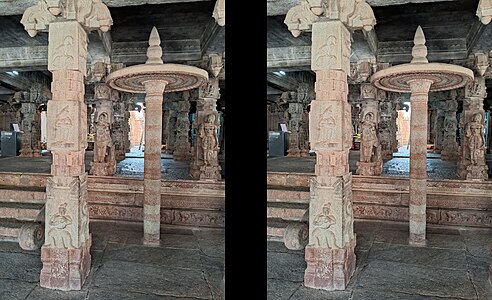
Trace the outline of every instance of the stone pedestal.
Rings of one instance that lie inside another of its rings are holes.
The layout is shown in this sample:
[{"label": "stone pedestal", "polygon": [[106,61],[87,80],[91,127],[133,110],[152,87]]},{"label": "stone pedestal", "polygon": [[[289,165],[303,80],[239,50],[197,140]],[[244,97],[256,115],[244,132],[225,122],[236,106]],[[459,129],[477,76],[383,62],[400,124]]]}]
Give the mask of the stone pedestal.
[{"label": "stone pedestal", "polygon": [[380,142],[378,138],[379,110],[379,105],[376,96],[377,91],[375,87],[368,83],[363,83],[361,86],[361,95],[362,103],[360,127],[361,136],[360,153],[360,159],[357,163],[357,168],[356,173],[360,175],[364,175],[368,176],[373,175],[381,175],[383,163],[382,159]]},{"label": "stone pedestal", "polygon": [[484,134],[485,122],[485,112],[483,109],[483,100],[486,96],[485,77],[475,77],[475,81],[465,87],[465,98],[463,104],[463,110],[459,126],[462,130],[461,144],[459,148],[459,160],[457,166],[458,176],[463,179],[472,180],[488,180],[488,167],[485,160],[485,138]]},{"label": "stone pedestal", "polygon": [[189,91],[184,91],[180,101],[176,102],[175,109],[176,107],[176,138],[175,149],[173,153],[173,159],[178,161],[182,161],[190,159],[191,155],[190,149],[189,134],[190,129],[189,112],[190,108],[189,95]]},{"label": "stone pedestal", "polygon": [[412,93],[410,97],[411,107],[411,113],[410,128],[411,132],[410,139],[410,177],[409,200],[409,221],[410,229],[409,244],[420,246],[426,244],[426,196],[427,186],[426,181],[427,177],[426,168],[427,140],[427,118],[428,94],[432,81],[423,79],[419,79],[408,82]]},{"label": "stone pedestal", "polygon": [[216,108],[216,102],[219,97],[219,92],[218,79],[214,78],[209,80],[208,84],[199,89],[200,94],[197,103],[196,127],[197,131],[195,146],[193,147],[192,160],[190,167],[190,175],[195,179],[216,181],[221,180],[221,168],[218,162],[219,145],[217,132],[218,128],[218,116]]},{"label": "stone pedestal", "polygon": [[160,225],[161,187],[161,154],[162,108],[163,94],[166,84],[160,81],[150,81],[145,84],[146,91],[145,106],[146,104],[145,127],[145,141],[144,164],[144,236],[143,243],[151,245],[158,245],[160,240]]},{"label": "stone pedestal", "polygon": [[95,131],[94,156],[90,172],[92,175],[99,176],[113,176],[116,172],[115,148],[111,134],[112,134],[113,114],[113,104],[111,100],[111,90],[105,83],[97,83],[95,86],[95,94],[94,92],[96,109],[95,120]]}]

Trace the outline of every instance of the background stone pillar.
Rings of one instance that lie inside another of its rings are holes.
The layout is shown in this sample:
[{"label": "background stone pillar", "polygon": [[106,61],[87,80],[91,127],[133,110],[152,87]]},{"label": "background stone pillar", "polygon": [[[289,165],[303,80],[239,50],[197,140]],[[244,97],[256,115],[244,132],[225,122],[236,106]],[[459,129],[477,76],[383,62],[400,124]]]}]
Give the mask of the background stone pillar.
[{"label": "background stone pillar", "polygon": [[457,94],[457,90],[450,91],[451,98],[441,103],[442,110],[444,115],[443,126],[443,137],[441,155],[441,160],[457,160],[458,156],[458,145],[456,137],[458,120],[456,114],[458,106],[457,100],[456,98]]},{"label": "background stone pillar", "polygon": [[397,130],[397,125],[396,118],[397,116],[395,99],[388,96],[386,92],[378,89],[377,93],[379,97],[379,111],[380,115],[379,130],[379,141],[381,145],[381,154],[382,158],[387,160],[391,159],[395,150],[398,151]]},{"label": "background stone pillar", "polygon": [[112,135],[113,142],[115,149],[115,157],[116,161],[120,161],[125,159],[125,155],[130,149],[130,145],[129,134],[130,128],[129,121],[130,117],[129,104],[127,100],[127,97],[115,90],[112,90],[112,100],[113,104],[114,120],[112,132],[111,137]]},{"label": "background stone pillar", "polygon": [[175,102],[169,102],[168,104],[167,102],[168,111],[168,115],[167,122],[165,125],[165,129],[167,133],[166,148],[166,153],[170,154],[174,153],[175,149],[176,149],[175,145],[176,141],[176,129],[177,115],[175,110],[175,106],[176,106]]},{"label": "background stone pillar", "polygon": [[176,138],[175,149],[173,153],[173,159],[180,161],[187,160],[191,157],[189,137],[190,125],[189,114],[190,108],[189,95],[189,91],[185,91],[180,94],[181,99],[175,103],[176,119]]},{"label": "background stone pillar", "polygon": [[361,94],[362,105],[360,119],[361,145],[360,146],[360,158],[357,164],[357,168],[356,173],[360,175],[364,175],[368,176],[381,174],[383,163],[381,153],[381,147],[378,136],[379,126],[379,104],[377,98],[376,100],[377,89],[369,83],[362,83],[360,96]]},{"label": "background stone pillar", "polygon": [[80,290],[89,273],[91,264],[89,222],[87,203],[87,174],[85,170],[84,155],[87,144],[87,107],[84,101],[84,77],[86,70],[87,47],[88,43],[87,31],[99,29],[106,33],[112,24],[112,20],[108,8],[99,0],[87,2],[78,1],[72,6],[62,6],[59,2],[51,3],[48,11],[46,1],[40,1],[35,5],[26,9],[21,21],[29,35],[33,37],[41,30],[49,30],[48,41],[48,70],[53,73],[52,87],[52,98],[47,105],[47,147],[52,153],[51,177],[47,177],[45,213],[46,217],[45,234],[46,238],[41,250],[41,259],[43,266],[40,276],[40,286],[47,288],[65,290]]},{"label": "background stone pillar", "polygon": [[90,172],[92,175],[99,176],[110,176],[115,174],[116,170],[115,148],[111,134],[114,120],[113,115],[113,104],[111,98],[111,89],[104,83],[97,83],[94,87],[95,91],[94,95],[96,108],[96,112],[94,120],[95,125],[94,144],[94,156]]},{"label": "background stone pillar", "polygon": [[293,93],[288,105],[289,117],[289,124],[288,128],[291,133],[289,135],[289,141],[288,156],[299,157],[301,156],[301,142],[300,129],[302,122],[303,104],[297,101],[297,94]]},{"label": "background stone pillar", "polygon": [[34,157],[34,148],[38,149],[38,157],[39,155],[39,141],[32,140],[35,135],[33,135],[33,131],[40,130],[40,117],[37,112],[37,108],[35,103],[30,102],[30,97],[28,92],[17,92],[23,96],[20,97],[21,105],[21,115],[22,119],[19,125],[21,131],[22,129],[21,142],[20,157]]},{"label": "background stone pillar", "polygon": [[219,85],[218,78],[209,79],[208,83],[199,89],[199,98],[197,102],[196,125],[197,132],[195,145],[190,168],[190,174],[193,179],[206,180],[211,180],[215,181],[221,179],[221,168],[218,162],[218,158],[219,146],[217,141],[216,150],[212,153],[210,163],[205,163],[204,158],[203,141],[204,143],[203,134],[199,134],[205,126],[206,120],[208,116],[213,115],[215,119],[214,123],[216,127],[215,131],[215,135],[217,135],[218,123],[218,116],[216,108],[216,104],[217,100],[220,96],[219,91]]},{"label": "background stone pillar", "polygon": [[435,130],[434,143],[434,153],[441,153],[443,145],[444,139],[444,110],[442,109],[444,101],[435,101],[438,102],[435,106],[435,114],[436,114],[434,126]]},{"label": "background stone pillar", "polygon": [[[483,100],[486,96],[485,77],[476,76],[473,82],[469,84],[465,87],[465,96],[463,104],[463,110],[460,121],[459,126],[461,130],[461,144],[459,147],[459,159],[457,167],[458,176],[463,179],[467,179],[484,180],[488,179],[488,168],[485,159],[485,140],[484,136],[485,120],[485,112],[483,108]],[[475,152],[473,157],[473,152]]]}]

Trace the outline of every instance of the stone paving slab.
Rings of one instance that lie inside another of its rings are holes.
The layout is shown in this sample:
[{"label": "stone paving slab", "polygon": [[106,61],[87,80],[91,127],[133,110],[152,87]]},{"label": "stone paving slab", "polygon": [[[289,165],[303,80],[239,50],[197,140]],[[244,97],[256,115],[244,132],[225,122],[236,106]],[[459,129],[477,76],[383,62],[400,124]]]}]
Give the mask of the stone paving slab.
[{"label": "stone paving slab", "polygon": [[122,261],[111,260],[104,263],[97,272],[93,281],[92,286],[98,288],[136,293],[153,294],[165,296],[184,297],[203,299],[211,299],[212,297],[210,289],[201,270],[196,270],[178,269],[167,266],[161,266]]},{"label": "stone paving slab", "polygon": [[151,294],[142,293],[122,292],[116,291],[113,289],[104,289],[96,288],[90,290],[88,294],[88,299],[91,300],[197,300],[197,298],[181,297],[163,296]]},{"label": "stone paving slab", "polygon": [[445,269],[420,265],[413,265],[395,262],[375,260],[368,264],[366,268],[362,271],[357,283],[356,288],[413,294],[428,296],[469,299],[476,299],[476,295],[473,286],[468,277],[466,270],[459,270]]},{"label": "stone paving slab", "polygon": [[345,300],[350,298],[351,292],[347,290],[343,291],[330,291],[318,290],[305,287],[301,286],[298,290],[295,291],[293,295],[288,300],[307,300],[305,299],[314,300],[324,300],[328,299],[335,300]]},{"label": "stone paving slab", "polygon": [[131,262],[138,262],[144,264],[149,264],[159,266],[166,266],[175,268],[192,269],[200,269],[200,254],[198,250],[180,249],[175,249],[156,247],[143,247],[140,245],[122,245],[109,243],[104,253],[103,261],[113,260],[117,260]]},{"label": "stone paving slab", "polygon": [[223,231],[211,230],[204,230],[200,230],[194,231],[194,235],[196,236],[200,249],[203,253],[209,256],[225,258],[225,236]]},{"label": "stone paving slab", "polygon": [[275,253],[267,252],[267,278],[280,279],[287,280],[295,282],[303,282],[304,278],[304,272],[307,266],[303,256],[297,254],[285,253]]},{"label": "stone paving slab", "polygon": [[490,262],[490,259],[479,257],[475,257],[471,255],[466,256],[468,268],[471,280],[477,293],[479,299],[488,300],[492,299],[492,286],[489,282],[488,277],[488,266]]},{"label": "stone paving slab", "polygon": [[277,279],[267,279],[267,300],[280,300],[289,299],[295,291],[301,287],[302,283],[298,282],[294,282]]},{"label": "stone paving slab", "polygon": [[[354,289],[351,300],[396,300],[394,299],[403,300],[443,300],[443,298],[417,295],[408,294],[382,291],[376,291],[364,289]],[[452,298],[448,297],[444,298],[449,300],[456,299],[461,299],[459,298]]]},{"label": "stone paving slab", "polygon": [[10,299],[14,300],[21,299],[26,299],[26,298],[32,290],[36,287],[37,283],[29,283],[17,280],[9,279],[0,279],[0,299]]},{"label": "stone paving slab", "polygon": [[35,283],[39,282],[39,276],[42,266],[42,264],[39,256],[21,253],[16,253],[0,252],[0,279],[12,279],[26,282],[30,282]]},{"label": "stone paving slab", "polygon": [[41,300],[39,299],[48,300],[83,300],[87,298],[88,291],[84,289],[80,291],[61,291],[48,289],[41,287],[38,284],[25,300]]},{"label": "stone paving slab", "polygon": [[472,230],[463,230],[461,233],[464,239],[466,250],[472,255],[480,257],[484,257],[486,258],[490,257],[490,244],[492,241],[492,231]]},{"label": "stone paving slab", "polygon": [[381,260],[415,265],[419,265],[432,267],[465,270],[467,269],[466,263],[465,250],[448,249],[442,249],[423,247],[417,247],[406,245],[398,245],[375,242],[370,250],[368,260]]}]

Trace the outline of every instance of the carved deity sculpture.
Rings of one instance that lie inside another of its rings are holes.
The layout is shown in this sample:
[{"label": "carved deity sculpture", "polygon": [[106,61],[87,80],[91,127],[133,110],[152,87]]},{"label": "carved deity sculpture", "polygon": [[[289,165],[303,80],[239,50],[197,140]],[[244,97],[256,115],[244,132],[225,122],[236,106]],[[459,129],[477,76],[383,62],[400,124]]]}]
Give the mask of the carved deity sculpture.
[{"label": "carved deity sculpture", "polygon": [[471,121],[466,124],[465,129],[465,134],[468,139],[468,146],[470,153],[470,161],[472,165],[480,164],[483,160],[485,148],[485,143],[483,131],[484,127],[482,123],[481,124],[482,116],[479,112],[473,115],[473,116]]},{"label": "carved deity sculpture", "polygon": [[106,162],[110,158],[112,145],[112,139],[110,133],[110,124],[108,119],[108,115],[105,113],[101,113],[96,124],[95,144],[94,149],[94,153],[95,161],[101,163]]},{"label": "carved deity sculpture", "polygon": [[338,247],[336,244],[336,239],[335,235],[330,227],[335,224],[336,224],[336,220],[333,214],[331,214],[331,203],[325,203],[322,208],[322,212],[315,217],[313,222],[314,228],[312,232],[316,246],[330,248],[334,247]]},{"label": "carved deity sculpture", "polygon": [[361,122],[361,132],[362,130],[361,137],[362,140],[361,145],[361,161],[365,162],[369,162],[374,161],[379,153],[379,147],[380,147],[377,136],[377,130],[375,121],[373,119],[373,113],[367,113],[364,118],[364,121]]},{"label": "carved deity sculpture", "polygon": [[48,234],[49,240],[46,244],[51,244],[57,247],[62,247],[67,249],[69,248],[73,248],[71,236],[66,227],[72,224],[72,218],[67,214],[66,207],[67,203],[62,203],[58,208],[58,212],[49,220],[49,225],[53,227],[49,230]]},{"label": "carved deity sculpture", "polygon": [[219,142],[218,144],[217,130],[218,126],[215,123],[215,116],[213,113],[206,116],[204,122],[200,128],[199,134],[202,141],[203,157],[205,165],[212,165],[215,163],[213,158],[217,156],[218,148]]}]

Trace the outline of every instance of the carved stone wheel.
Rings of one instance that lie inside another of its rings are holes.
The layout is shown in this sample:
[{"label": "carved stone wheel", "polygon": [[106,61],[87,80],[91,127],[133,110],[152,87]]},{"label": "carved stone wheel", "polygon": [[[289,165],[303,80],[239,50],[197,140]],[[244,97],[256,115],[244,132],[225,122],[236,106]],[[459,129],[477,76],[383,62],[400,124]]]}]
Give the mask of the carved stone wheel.
[{"label": "carved stone wheel", "polygon": [[307,245],[308,241],[309,233],[308,224],[304,223],[292,223],[287,226],[285,230],[284,237],[284,243],[287,248],[291,250],[301,250]]},{"label": "carved stone wheel", "polygon": [[44,242],[44,225],[39,223],[27,223],[22,226],[18,239],[20,247],[25,250],[36,250],[40,248]]}]

